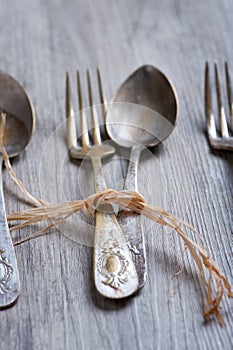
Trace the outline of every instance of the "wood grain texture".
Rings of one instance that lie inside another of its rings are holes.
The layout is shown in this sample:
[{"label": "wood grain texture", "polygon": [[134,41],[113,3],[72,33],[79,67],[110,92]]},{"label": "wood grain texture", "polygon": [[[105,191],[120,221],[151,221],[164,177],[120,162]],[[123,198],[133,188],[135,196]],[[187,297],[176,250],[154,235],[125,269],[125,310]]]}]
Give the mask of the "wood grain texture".
[{"label": "wood grain texture", "polygon": [[[37,118],[36,131],[29,146],[13,163],[16,173],[33,194],[54,202],[66,199],[80,198],[92,193],[94,187],[90,163],[80,164],[69,161],[66,149],[64,118],[65,74],[67,69],[75,79],[75,71],[78,66],[83,75],[87,67],[94,73],[96,65],[100,67],[108,101],[119,85],[133,70],[146,63],[154,65],[163,71],[174,83],[177,89],[180,103],[180,112],[177,128],[168,140],[152,152],[145,152],[139,171],[140,180],[139,189],[147,200],[163,207],[194,225],[204,237],[211,252],[228,278],[233,283],[232,263],[233,203],[233,154],[229,152],[212,152],[206,140],[203,101],[204,64],[206,60],[222,62],[228,60],[233,75],[232,22],[233,3],[229,0],[182,1],[124,0],[58,0],[44,1],[16,0],[10,4],[7,0],[2,0],[0,6],[0,67],[20,81],[29,93],[34,104]],[[83,215],[76,215],[69,225],[60,228],[63,233],[53,230],[50,234],[15,247],[20,272],[22,292],[17,304],[8,310],[1,311],[0,332],[2,350],[83,349],[233,349],[233,302],[225,299],[222,304],[226,325],[223,329],[215,322],[203,324],[200,281],[190,256],[185,257],[185,271],[171,284],[172,275],[180,268],[182,246],[174,234],[166,229],[145,220],[147,230],[146,241],[148,253],[148,282],[141,292],[133,298],[119,302],[102,299],[95,291],[92,276],[92,252],[91,243],[93,231],[92,221],[85,219]],[[109,187],[119,188],[125,175],[128,155],[126,151],[120,150],[110,163],[105,164],[106,176]],[[9,178],[5,170],[3,176],[7,212],[24,209],[28,206]],[[15,233],[14,240],[34,232],[38,227],[30,227]],[[170,297],[175,290],[175,297]]]}]

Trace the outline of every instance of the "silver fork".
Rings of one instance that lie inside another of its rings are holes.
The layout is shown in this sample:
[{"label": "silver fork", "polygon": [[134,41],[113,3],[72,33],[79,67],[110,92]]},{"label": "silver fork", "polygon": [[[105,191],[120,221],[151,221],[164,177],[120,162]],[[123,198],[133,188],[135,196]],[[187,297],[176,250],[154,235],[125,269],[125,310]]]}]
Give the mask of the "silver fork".
[{"label": "silver fork", "polygon": [[[218,114],[220,126],[220,133],[218,136],[215,122],[214,115],[212,110],[211,95],[210,81],[209,72],[209,67],[208,62],[206,62],[205,75],[205,110],[207,122],[207,130],[209,142],[212,148],[216,149],[227,150],[233,150],[233,136],[230,136],[224,107],[223,107],[221,90],[217,64],[216,62],[214,63],[215,77],[216,92],[217,96],[218,110]],[[227,62],[225,62],[225,66],[226,86],[229,108],[230,115],[231,121],[231,129],[233,134],[233,112],[232,95],[231,82]]]},{"label": "silver fork", "polygon": [[[100,294],[106,297],[117,299],[126,297],[137,291],[139,283],[137,273],[126,241],[123,233],[119,225],[111,205],[95,211],[94,259],[94,279],[96,288]],[[71,103],[69,74],[66,75],[66,105],[67,127],[67,135],[70,157],[77,159],[89,158],[93,165],[95,184],[95,191],[100,192],[106,189],[106,185],[102,166],[101,159],[115,153],[114,147],[102,143],[98,120],[97,111],[93,103],[93,98],[90,75],[87,69],[87,76],[88,96],[92,122],[92,127],[93,145],[91,145],[85,112],[83,109],[83,102],[80,75],[77,71],[77,86],[81,127],[81,139],[82,147],[78,147],[77,140],[75,116]],[[97,69],[97,75],[100,103],[104,106],[103,92],[99,69]],[[104,112],[104,107],[101,112]]]}]

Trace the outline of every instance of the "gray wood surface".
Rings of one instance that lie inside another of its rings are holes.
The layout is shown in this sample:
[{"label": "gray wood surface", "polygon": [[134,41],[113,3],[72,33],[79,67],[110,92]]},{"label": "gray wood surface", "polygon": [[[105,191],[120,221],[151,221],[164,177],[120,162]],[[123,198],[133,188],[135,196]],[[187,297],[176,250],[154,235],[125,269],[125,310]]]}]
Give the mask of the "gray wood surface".
[{"label": "gray wood surface", "polygon": [[[204,60],[219,60],[222,74],[224,60],[228,60],[233,75],[232,17],[233,3],[229,0],[180,1],[134,0],[67,0],[35,1],[25,0],[16,0],[12,2],[1,0],[0,5],[0,68],[7,71],[22,83],[32,98],[37,116],[36,131],[29,146],[13,163],[15,171],[31,192],[53,202],[83,197],[93,192],[93,181],[90,163],[80,164],[70,162],[66,152],[65,132],[64,83],[66,69],[73,75],[73,88],[75,83],[75,71],[78,66],[83,76],[87,67],[94,74],[96,65],[100,67],[108,101],[118,86],[133,70],[146,63],[153,64],[164,72],[174,83],[178,91],[180,110],[177,128],[168,140],[152,153],[145,154],[140,165],[140,179],[139,188],[147,200],[166,209],[194,225],[204,237],[211,252],[233,285],[232,261],[233,183],[233,154],[229,152],[212,152],[206,140],[203,101]],[[180,268],[182,247],[173,232],[146,221],[147,233],[146,237],[149,274],[147,284],[139,294],[128,300],[117,302],[102,299],[95,291],[92,276],[92,248],[88,246],[92,236],[92,223],[79,214],[72,221],[47,235],[15,247],[20,271],[22,292],[16,306],[0,312],[0,348],[5,350],[80,349],[233,349],[233,302],[224,298],[222,306],[226,324],[223,329],[215,322],[204,325],[202,313],[202,297],[199,278],[190,256],[185,257],[185,271],[171,283],[172,276]],[[110,187],[119,187],[126,172],[126,160],[119,161],[119,156],[127,158],[127,153],[120,150],[113,160],[105,165],[107,181]],[[4,170],[3,174],[7,213],[29,207]],[[34,232],[39,227],[28,227],[14,234],[15,240]]]}]

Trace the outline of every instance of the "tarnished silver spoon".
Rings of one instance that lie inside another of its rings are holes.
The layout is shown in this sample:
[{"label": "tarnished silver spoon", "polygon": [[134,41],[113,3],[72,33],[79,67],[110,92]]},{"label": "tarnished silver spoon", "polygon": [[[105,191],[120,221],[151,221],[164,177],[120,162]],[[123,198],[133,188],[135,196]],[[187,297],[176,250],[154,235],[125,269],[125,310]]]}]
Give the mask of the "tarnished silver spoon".
[{"label": "tarnished silver spoon", "polygon": [[[160,142],[166,139],[174,129],[178,113],[178,98],[174,87],[164,74],[154,67],[149,65],[145,65],[136,70],[120,87],[110,104],[106,119],[106,126],[108,134],[115,142],[121,146],[131,148],[131,152],[129,164],[124,186],[124,190],[138,191],[137,171],[139,159],[142,150],[146,147],[156,146]],[[146,281],[146,257],[143,228],[138,214],[126,215],[120,212],[118,218],[129,245],[138,275],[139,279],[139,290],[143,287]]]},{"label": "tarnished silver spoon", "polygon": [[[22,86],[13,78],[5,72],[0,71],[0,118],[4,112],[6,115],[6,125],[4,135],[4,144],[9,157],[13,157],[19,154],[27,145],[31,138],[35,124],[35,114],[30,100]],[[18,268],[15,253],[10,234],[6,217],[5,207],[2,184],[2,164],[3,160],[1,150],[0,151],[0,162],[1,160],[0,171],[0,308],[4,308],[14,304],[20,293],[20,284]]]}]

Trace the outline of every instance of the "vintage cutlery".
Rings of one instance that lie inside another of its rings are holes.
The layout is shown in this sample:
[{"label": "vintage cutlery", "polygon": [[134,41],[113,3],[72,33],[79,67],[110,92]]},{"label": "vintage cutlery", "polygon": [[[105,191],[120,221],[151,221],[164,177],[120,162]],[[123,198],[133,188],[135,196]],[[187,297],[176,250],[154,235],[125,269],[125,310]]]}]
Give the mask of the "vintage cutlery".
[{"label": "vintage cutlery", "polygon": [[[17,155],[26,147],[30,140],[35,127],[35,114],[30,100],[22,86],[13,78],[5,72],[0,71],[0,114],[5,113],[6,115],[6,124],[4,136],[4,144],[9,157],[13,157]],[[6,216],[3,192],[2,183],[2,165],[3,159],[0,151],[1,166],[0,183],[0,308],[4,308],[13,304],[20,294],[20,285],[18,267],[14,249],[8,227]]]},{"label": "vintage cutlery", "polygon": [[[127,175],[125,181],[124,190],[138,191],[137,169],[140,155],[142,150],[146,147],[151,147],[156,145],[168,137],[174,128],[176,122],[178,111],[178,100],[176,92],[173,86],[162,72],[153,66],[145,65],[134,72],[120,87],[110,104],[106,119],[106,126],[109,136],[119,145],[125,147],[131,147],[131,152]],[[124,210],[118,214],[118,219],[129,245],[139,278],[139,289],[144,286],[146,279],[146,258],[143,229],[141,223],[140,215],[133,213],[130,215],[124,215]]]},{"label": "vintage cutlery", "polygon": [[214,115],[212,110],[211,93],[209,73],[209,67],[208,62],[206,62],[205,73],[205,110],[207,122],[207,130],[209,142],[211,147],[215,149],[226,150],[233,150],[233,112],[232,95],[230,75],[229,75],[227,62],[225,62],[226,87],[228,102],[231,121],[231,135],[230,137],[227,120],[224,107],[223,107],[221,90],[217,64],[216,62],[214,63],[215,77],[216,92],[217,96],[218,110],[218,115],[220,127],[220,132],[218,136],[217,131]]},{"label": "vintage cutlery", "polygon": [[[107,208],[98,208],[95,212],[94,260],[94,278],[96,288],[101,295],[110,298],[118,299],[126,297],[134,293],[138,288],[138,276],[129,250],[123,234],[111,206]],[[70,157],[78,159],[89,158],[93,166],[96,192],[100,192],[106,189],[106,185],[101,162],[101,158],[114,154],[115,150],[112,146],[102,143],[98,121],[97,110],[94,105],[89,71],[87,71],[87,79],[89,103],[90,107],[93,131],[92,132],[93,141],[94,145],[91,145],[87,126],[86,113],[83,109],[82,92],[79,71],[77,74],[77,83],[81,125],[81,137],[82,147],[79,148],[77,142],[75,115],[71,103],[69,75],[66,76],[66,105],[67,127],[67,134]],[[101,79],[99,70],[97,68],[97,74],[100,100],[102,107],[104,103],[103,98]]]}]

